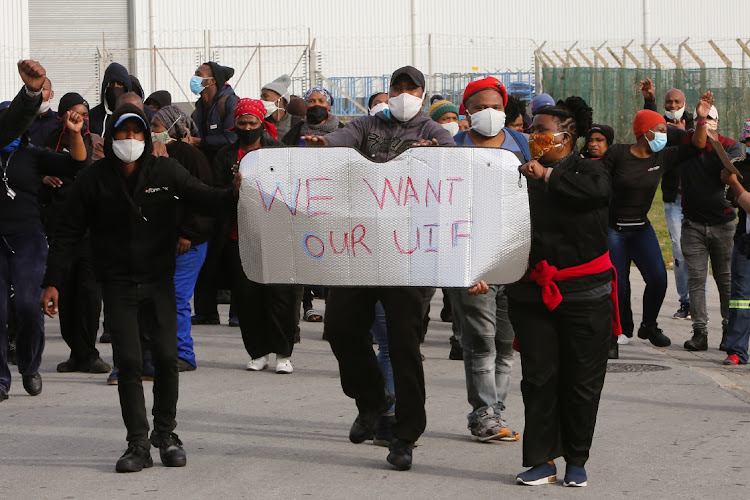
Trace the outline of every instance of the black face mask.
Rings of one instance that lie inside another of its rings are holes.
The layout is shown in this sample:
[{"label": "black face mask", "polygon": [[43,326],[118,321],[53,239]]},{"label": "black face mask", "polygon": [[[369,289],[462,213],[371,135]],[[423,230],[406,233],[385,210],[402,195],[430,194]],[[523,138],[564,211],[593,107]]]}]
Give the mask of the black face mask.
[{"label": "black face mask", "polygon": [[256,129],[245,130],[237,128],[235,128],[235,133],[237,134],[240,144],[245,146],[254,144],[257,140],[261,138],[264,129],[262,126]]},{"label": "black face mask", "polygon": [[125,93],[125,89],[121,87],[108,87],[105,91],[105,98],[107,105],[110,110],[114,110],[116,105],[117,98]]},{"label": "black face mask", "polygon": [[329,109],[323,106],[315,105],[307,108],[306,119],[309,124],[315,125],[319,124],[328,119],[329,115]]}]

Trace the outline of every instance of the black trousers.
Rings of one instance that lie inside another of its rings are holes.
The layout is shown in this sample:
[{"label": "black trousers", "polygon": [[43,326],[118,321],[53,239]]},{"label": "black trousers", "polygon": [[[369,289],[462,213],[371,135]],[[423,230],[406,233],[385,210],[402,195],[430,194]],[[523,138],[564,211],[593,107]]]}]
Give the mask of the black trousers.
[{"label": "black trousers", "polygon": [[237,241],[230,241],[227,245],[230,257],[233,280],[232,297],[239,323],[243,342],[250,357],[254,359],[273,353],[281,357],[288,357],[292,354],[299,313],[296,298],[299,285],[262,284],[249,280],[242,269]]},{"label": "black trousers", "polygon": [[600,298],[577,302],[562,302],[554,311],[550,311],[540,302],[523,302],[509,299],[509,314],[520,351],[523,377],[521,385],[525,409],[525,429],[523,439],[523,466],[532,467],[563,456],[568,464],[584,467],[588,458],[594,432],[600,397],[604,382],[612,332],[611,325],[613,308],[609,295]]},{"label": "black trousers", "polygon": [[227,263],[226,247],[229,241],[228,235],[230,228],[228,222],[220,223],[216,222],[209,244],[205,260],[198,277],[194,291],[194,311],[195,315],[212,316],[218,316],[216,295],[218,289],[224,286],[229,269]]},{"label": "black trousers", "polygon": [[375,315],[375,303],[380,300],[385,310],[388,339],[396,393],[396,423],[392,427],[393,436],[404,440],[416,441],[424,431],[426,424],[424,375],[420,353],[420,342],[423,326],[423,309],[427,289],[414,287],[388,288],[345,288],[335,287],[328,289],[324,330],[339,364],[341,383],[344,393],[355,400],[359,411],[366,411],[381,407],[384,400],[384,380],[373,349],[370,331]]},{"label": "black trousers", "polygon": [[101,284],[105,312],[119,371],[118,378],[118,389],[122,415],[127,431],[127,439],[130,444],[149,447],[148,434],[149,428],[141,379],[142,371],[142,351],[140,329],[147,329],[155,370],[153,386],[154,401],[153,408],[154,430],[166,433],[173,431],[176,425],[175,417],[179,383],[177,361],[176,318],[176,303],[173,277],[150,283],[120,282],[108,282]]},{"label": "black trousers", "polygon": [[63,278],[59,293],[59,307],[61,335],[71,351],[70,357],[81,366],[99,357],[99,352],[96,348],[96,342],[99,319],[101,311],[101,293],[99,284],[97,283],[93,265],[89,240],[86,238],[80,242],[67,274]]}]

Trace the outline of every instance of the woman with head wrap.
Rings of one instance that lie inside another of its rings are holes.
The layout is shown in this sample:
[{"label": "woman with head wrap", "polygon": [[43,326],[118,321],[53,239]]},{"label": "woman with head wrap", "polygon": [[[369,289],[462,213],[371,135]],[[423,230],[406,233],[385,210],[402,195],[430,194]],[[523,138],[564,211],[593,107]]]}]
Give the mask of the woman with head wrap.
[{"label": "woman with head wrap", "polygon": [[313,87],[305,93],[304,98],[307,106],[305,117],[302,122],[295,126],[281,139],[284,144],[291,145],[305,145],[304,141],[300,139],[303,136],[315,135],[322,136],[344,126],[340,121],[337,116],[331,113],[331,108],[333,104],[333,97],[329,91],[321,87]]},{"label": "woman with head wrap", "polygon": [[608,236],[611,257],[618,274],[618,301],[624,336],[617,341],[624,345],[633,334],[634,326],[628,293],[630,262],[634,262],[643,276],[646,285],[643,295],[643,317],[638,333],[639,338],[648,340],[657,347],[668,347],[672,341],[658,328],[657,317],[666,294],[667,276],[660,246],[647,215],[659,183],[666,170],[670,170],[689,158],[698,155],[705,146],[706,140],[705,120],[713,100],[711,92],[706,92],[696,107],[704,124],[698,126],[690,144],[667,147],[667,125],[663,116],[651,110],[640,110],[632,121],[636,144],[616,144],[610,147],[602,159],[612,176],[613,198],[610,206]]},{"label": "woman with head wrap", "polygon": [[[213,219],[204,215],[199,215],[190,210],[189,206],[181,205],[176,252],[176,267],[174,275],[177,317],[178,371],[193,371],[197,367],[191,334],[191,310],[190,303],[198,276],[205,259],[209,240],[213,226]],[[171,105],[163,107],[155,113],[151,123],[152,141],[165,143],[168,156],[175,159],[194,177],[208,185],[213,185],[210,166],[204,154],[195,147],[189,144],[189,140],[195,127],[194,121],[176,106]]]}]

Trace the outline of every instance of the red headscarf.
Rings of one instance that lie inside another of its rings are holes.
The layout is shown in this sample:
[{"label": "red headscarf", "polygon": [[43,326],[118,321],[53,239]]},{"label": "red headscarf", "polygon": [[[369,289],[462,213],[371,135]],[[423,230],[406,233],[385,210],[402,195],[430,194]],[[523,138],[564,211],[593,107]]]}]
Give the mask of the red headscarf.
[{"label": "red headscarf", "polygon": [[246,98],[241,98],[238,102],[234,112],[234,116],[235,122],[240,116],[247,115],[252,115],[259,119],[267,132],[276,140],[278,140],[278,133],[275,126],[265,120],[266,109],[261,100]]}]

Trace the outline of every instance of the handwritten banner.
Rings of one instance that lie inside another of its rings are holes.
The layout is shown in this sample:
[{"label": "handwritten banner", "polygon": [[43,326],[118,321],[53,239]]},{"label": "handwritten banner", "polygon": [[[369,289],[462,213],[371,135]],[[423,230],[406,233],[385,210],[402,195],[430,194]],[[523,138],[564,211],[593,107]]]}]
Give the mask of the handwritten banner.
[{"label": "handwritten banner", "polygon": [[519,160],[512,153],[499,149],[462,147],[423,147],[411,149],[387,163],[374,163],[352,148],[270,148],[248,153],[239,165],[243,176],[238,205],[239,250],[244,271],[250,280],[265,283],[291,283],[325,285],[467,287],[482,279],[491,284],[511,283],[521,278],[526,268],[530,243],[530,221],[526,181],[518,173]]}]

